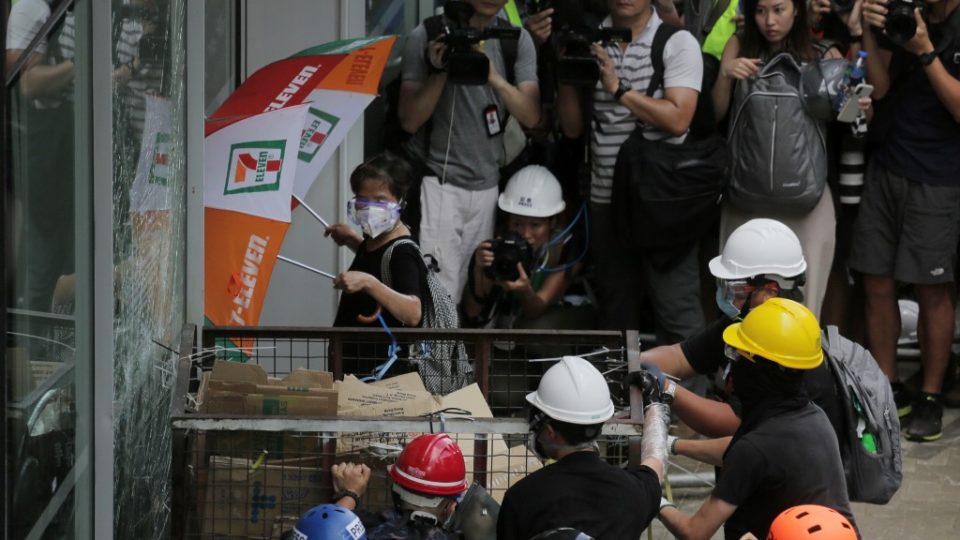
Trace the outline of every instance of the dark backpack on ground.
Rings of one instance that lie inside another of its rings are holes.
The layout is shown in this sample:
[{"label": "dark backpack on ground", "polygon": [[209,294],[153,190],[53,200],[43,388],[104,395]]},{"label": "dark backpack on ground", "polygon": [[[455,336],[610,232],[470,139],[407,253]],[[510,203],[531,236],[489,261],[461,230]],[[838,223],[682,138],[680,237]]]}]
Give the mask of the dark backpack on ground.
[{"label": "dark backpack on ground", "polygon": [[822,344],[829,367],[834,376],[845,414],[847,439],[840,441],[848,494],[850,501],[886,504],[901,486],[902,476],[899,417],[890,384],[870,353],[860,345],[841,336],[836,326],[828,326],[822,336]]},{"label": "dark backpack on ground", "polygon": [[823,128],[804,108],[800,83],[801,70],[797,60],[788,53],[780,53],[765,64],[754,78],[737,82],[733,101],[728,138],[731,151],[731,175],[728,195],[732,204],[744,210],[753,211],[768,211],[772,208],[797,214],[809,213],[819,201],[826,185],[827,173],[826,139]]},{"label": "dark backpack on ground", "polygon": [[[444,395],[473,383],[473,370],[464,345],[461,341],[443,340],[425,340],[411,345],[409,359],[417,368],[427,390],[434,394]],[[425,281],[420,287],[429,294],[423,300],[420,328],[436,328],[455,329],[460,328],[457,306],[438,279],[435,273],[424,265]],[[391,276],[390,265],[393,251],[398,245],[410,244],[423,257],[418,245],[410,239],[403,239],[395,242],[386,249],[381,261],[381,274],[383,282],[386,286],[391,287]]]},{"label": "dark backpack on ground", "polygon": [[[708,89],[698,97],[698,104],[686,140],[680,144],[649,140],[644,137],[642,129],[635,129],[619,149],[613,177],[612,196],[613,211],[622,230],[626,231],[636,247],[645,250],[665,250],[684,254],[689,246],[703,236],[719,217],[720,202],[727,180],[728,155],[726,145],[716,130],[710,93]],[[663,51],[666,43],[679,29],[662,23],[654,37],[650,53],[654,71],[646,92],[649,97],[663,84],[664,70]]]}]

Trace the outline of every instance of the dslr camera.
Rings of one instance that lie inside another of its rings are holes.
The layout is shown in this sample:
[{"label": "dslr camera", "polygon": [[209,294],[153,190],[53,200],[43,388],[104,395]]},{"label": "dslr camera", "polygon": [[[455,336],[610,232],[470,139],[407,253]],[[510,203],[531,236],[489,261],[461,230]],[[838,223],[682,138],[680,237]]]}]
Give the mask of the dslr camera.
[{"label": "dslr camera", "polygon": [[507,281],[513,281],[519,278],[518,262],[520,263],[528,274],[533,265],[534,255],[532,247],[522,238],[513,232],[501,238],[490,240],[492,251],[494,255],[494,260],[491,266],[484,269],[485,276],[494,281],[502,282]]},{"label": "dslr camera", "polygon": [[[886,5],[887,11],[886,22],[884,26],[884,32],[886,36],[896,44],[901,45],[913,38],[916,33],[916,23],[914,12],[916,8],[924,8],[922,0],[892,0]],[[871,27],[875,31],[878,29]]]},{"label": "dslr camera", "polygon": [[489,26],[483,30],[471,27],[469,21],[474,12],[472,5],[463,1],[450,1],[444,5],[444,34],[438,39],[448,46],[442,62],[447,66],[448,79],[452,84],[471,85],[483,85],[487,83],[489,75],[489,58],[482,52],[473,47],[482,41],[490,39],[519,39],[520,30],[513,28],[497,28]]}]

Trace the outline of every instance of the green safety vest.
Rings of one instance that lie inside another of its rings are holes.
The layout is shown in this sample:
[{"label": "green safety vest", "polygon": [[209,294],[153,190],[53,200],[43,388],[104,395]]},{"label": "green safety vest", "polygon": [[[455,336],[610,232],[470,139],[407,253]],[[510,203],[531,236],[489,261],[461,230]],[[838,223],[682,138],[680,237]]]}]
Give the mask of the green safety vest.
[{"label": "green safety vest", "polygon": [[522,27],[523,23],[518,10],[515,0],[508,0],[507,4],[504,6],[504,10],[507,16],[509,21],[513,26],[518,27]]},{"label": "green safety vest", "polygon": [[739,3],[739,0],[731,0],[726,10],[720,16],[705,39],[702,49],[704,53],[709,54],[721,60],[723,50],[727,42],[737,29],[736,24],[732,19],[736,14]]}]

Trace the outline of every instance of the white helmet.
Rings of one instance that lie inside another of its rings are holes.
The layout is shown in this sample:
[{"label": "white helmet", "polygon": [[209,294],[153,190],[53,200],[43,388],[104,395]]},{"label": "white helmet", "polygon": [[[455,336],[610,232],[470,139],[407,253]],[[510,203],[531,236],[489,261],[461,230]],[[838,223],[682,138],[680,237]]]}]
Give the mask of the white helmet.
[{"label": "white helmet", "polygon": [[898,299],[901,323],[901,329],[897,344],[905,345],[918,343],[918,336],[917,332],[918,328],[919,311],[919,307],[916,301],[905,299]]},{"label": "white helmet", "polygon": [[498,199],[498,205],[501,210],[514,214],[530,217],[541,218],[551,217],[563,211],[565,207],[560,184],[556,178],[547,168],[537,165],[530,165],[521,169],[512,176]]},{"label": "white helmet", "polygon": [[744,279],[764,275],[772,275],[790,278],[803,274],[807,267],[799,240],[790,228],[777,220],[759,218],[748,221],[733,231],[725,243],[722,253],[709,262],[709,270],[714,277],[725,280]]},{"label": "white helmet", "polygon": [[580,425],[590,425],[602,423],[614,416],[614,408],[606,381],[601,373],[591,364],[582,358],[573,356],[564,356],[562,360],[547,370],[541,379],[537,391],[527,394],[526,398],[528,402],[551,418],[560,421]]}]

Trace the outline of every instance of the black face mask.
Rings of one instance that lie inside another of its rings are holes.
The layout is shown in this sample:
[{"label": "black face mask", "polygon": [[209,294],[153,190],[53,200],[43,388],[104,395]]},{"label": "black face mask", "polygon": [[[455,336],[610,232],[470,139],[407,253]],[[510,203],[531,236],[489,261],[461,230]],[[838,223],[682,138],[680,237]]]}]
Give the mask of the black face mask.
[{"label": "black face mask", "polygon": [[773,362],[758,357],[754,361],[741,357],[732,363],[731,372],[733,379],[733,390],[743,405],[745,413],[751,408],[762,401],[798,397],[803,394],[802,379],[802,372],[784,368]]}]

